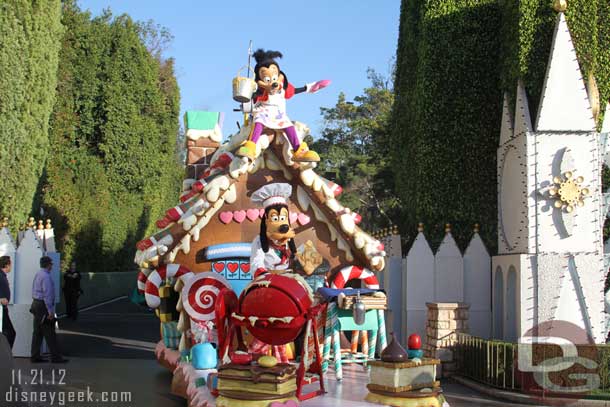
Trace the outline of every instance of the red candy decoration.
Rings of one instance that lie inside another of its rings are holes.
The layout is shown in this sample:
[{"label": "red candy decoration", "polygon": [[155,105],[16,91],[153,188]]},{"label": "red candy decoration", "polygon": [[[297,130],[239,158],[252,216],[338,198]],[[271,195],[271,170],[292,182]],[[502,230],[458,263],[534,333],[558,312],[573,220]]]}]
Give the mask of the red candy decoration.
[{"label": "red candy decoration", "polygon": [[229,355],[230,358],[232,363],[234,363],[242,365],[247,365],[251,363],[252,359],[252,357],[249,353],[245,352],[236,351],[234,352],[230,352]]},{"label": "red candy decoration", "polygon": [[417,350],[421,349],[421,337],[417,334],[414,333],[409,336],[408,341],[408,349],[413,350]]}]

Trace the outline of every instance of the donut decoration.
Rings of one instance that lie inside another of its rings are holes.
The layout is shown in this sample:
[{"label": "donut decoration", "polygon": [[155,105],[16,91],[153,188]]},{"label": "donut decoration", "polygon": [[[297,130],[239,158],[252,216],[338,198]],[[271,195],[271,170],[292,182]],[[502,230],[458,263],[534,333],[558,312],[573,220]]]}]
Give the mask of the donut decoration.
[{"label": "donut decoration", "polygon": [[215,317],[215,307],[220,291],[225,288],[231,289],[230,283],[223,277],[217,273],[211,272],[201,272],[190,276],[184,279],[184,286],[181,293],[182,297],[183,306],[190,318],[195,321],[200,322],[214,321]]},{"label": "donut decoration", "polygon": [[375,274],[371,271],[365,268],[360,267],[356,266],[349,266],[340,270],[334,279],[331,285],[331,288],[340,289],[344,288],[347,282],[354,279],[359,279],[363,281],[365,285],[365,288],[372,289],[379,289],[379,282]]},{"label": "donut decoration", "polygon": [[187,268],[179,264],[165,264],[158,267],[148,275],[144,289],[146,302],[149,307],[154,309],[158,308],[161,302],[159,294],[159,288],[164,281],[169,278],[181,278],[186,275],[190,275],[191,271]]}]

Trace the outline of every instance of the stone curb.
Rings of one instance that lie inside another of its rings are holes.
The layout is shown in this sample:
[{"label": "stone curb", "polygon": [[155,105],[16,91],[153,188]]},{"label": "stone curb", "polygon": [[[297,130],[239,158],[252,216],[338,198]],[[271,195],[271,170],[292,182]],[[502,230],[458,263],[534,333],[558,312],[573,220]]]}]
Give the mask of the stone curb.
[{"label": "stone curb", "polygon": [[517,392],[507,391],[484,385],[464,377],[453,375],[450,379],[456,382],[486,395],[499,399],[522,404],[531,405],[562,406],[595,407],[610,407],[610,401],[606,400],[574,399],[570,399],[550,397],[544,399],[544,404],[541,404],[542,400],[533,396]]}]

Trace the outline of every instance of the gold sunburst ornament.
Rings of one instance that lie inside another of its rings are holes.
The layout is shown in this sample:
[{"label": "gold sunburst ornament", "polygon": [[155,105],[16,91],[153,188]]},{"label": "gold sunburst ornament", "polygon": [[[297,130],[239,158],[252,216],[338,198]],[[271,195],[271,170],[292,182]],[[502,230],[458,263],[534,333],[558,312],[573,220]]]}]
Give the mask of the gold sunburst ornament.
[{"label": "gold sunburst ornament", "polygon": [[554,185],[549,190],[549,195],[555,200],[554,205],[556,208],[564,210],[568,213],[570,213],[578,207],[584,206],[584,199],[591,194],[589,188],[581,186],[584,180],[583,176],[574,177],[573,171],[567,171],[561,176],[557,176],[553,178]]}]

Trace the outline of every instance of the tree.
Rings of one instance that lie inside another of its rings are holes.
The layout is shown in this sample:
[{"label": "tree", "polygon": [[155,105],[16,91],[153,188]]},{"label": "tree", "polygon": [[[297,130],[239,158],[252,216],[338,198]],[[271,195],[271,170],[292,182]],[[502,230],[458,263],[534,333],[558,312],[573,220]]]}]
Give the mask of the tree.
[{"label": "tree", "polygon": [[338,183],[345,189],[339,199],[345,205],[361,213],[363,217],[363,226],[368,229],[386,226],[392,223],[392,216],[395,211],[397,202],[392,193],[393,186],[388,177],[389,169],[388,152],[390,148],[387,142],[388,136],[387,125],[393,101],[392,79],[384,77],[370,68],[367,73],[372,85],[364,90],[363,95],[356,96],[353,102],[347,101],[345,95],[341,92],[335,107],[320,109],[325,123],[320,138],[314,142],[312,148],[320,153],[322,160],[319,166],[322,174]]},{"label": "tree", "polygon": [[139,26],[126,15],[113,18],[109,10],[94,18],[79,9],[74,1],[64,1],[62,21],[66,28],[62,43],[56,102],[51,120],[51,154],[47,165],[42,207],[53,217],[59,246],[67,265],[74,258],[83,270],[94,271],[125,270],[131,268],[135,243],[154,227],[154,222],[168,206],[173,205],[180,188],[180,169],[176,159],[176,136],[178,131],[179,91],[174,72],[172,59],[160,59],[150,54],[142,39]]},{"label": "tree", "polygon": [[55,0],[31,2],[23,0],[6,0],[0,6],[0,174],[0,212],[11,217],[15,221],[12,226],[25,223],[32,207],[33,200],[48,152],[48,123],[55,99],[55,91],[60,39],[63,31],[60,21],[60,0]]}]

